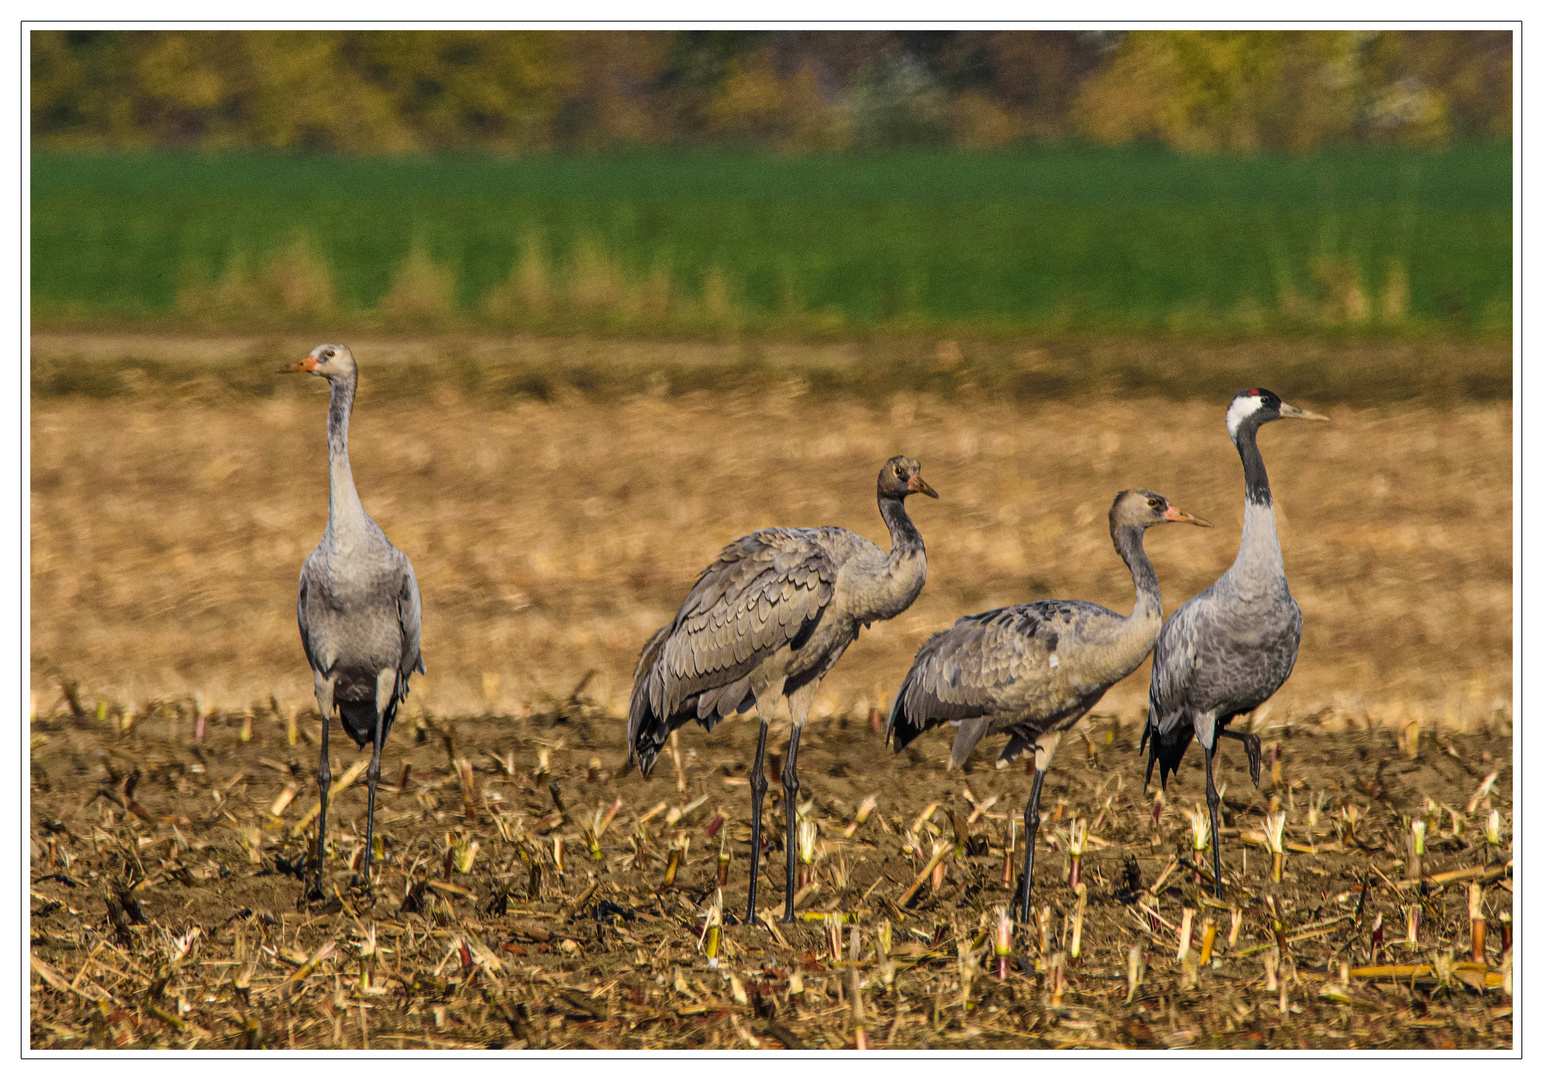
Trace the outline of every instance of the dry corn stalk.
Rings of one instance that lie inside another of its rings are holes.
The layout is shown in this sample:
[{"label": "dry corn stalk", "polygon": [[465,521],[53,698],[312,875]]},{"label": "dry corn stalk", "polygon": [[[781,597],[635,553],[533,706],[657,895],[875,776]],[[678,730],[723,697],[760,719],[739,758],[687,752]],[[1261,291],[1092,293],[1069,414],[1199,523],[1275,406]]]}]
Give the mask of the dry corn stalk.
[{"label": "dry corn stalk", "polygon": [[1071,825],[1068,844],[1070,862],[1068,884],[1075,893],[1080,883],[1081,860],[1085,850],[1087,834],[1087,823],[1077,818]]},{"label": "dry corn stalk", "polygon": [[1128,991],[1125,1002],[1128,1006],[1134,1001],[1135,995],[1142,981],[1145,971],[1145,964],[1142,950],[1139,945],[1132,945],[1127,954],[1126,974],[1128,986]]},{"label": "dry corn stalk", "polygon": [[1268,814],[1266,822],[1266,839],[1268,848],[1272,854],[1272,879],[1279,884],[1283,879],[1284,853],[1284,832],[1286,821],[1286,814],[1283,810]]},{"label": "dry corn stalk", "polygon": [[1218,930],[1215,920],[1208,917],[1203,923],[1202,942],[1199,963],[1203,966],[1211,962],[1216,937]]},{"label": "dry corn stalk", "polygon": [[1410,831],[1408,839],[1408,861],[1405,875],[1407,879],[1416,880],[1422,876],[1423,864],[1423,856],[1425,852],[1425,842],[1426,824],[1424,820],[1417,819],[1410,823]]},{"label": "dry corn stalk", "polygon": [[1486,920],[1483,914],[1482,900],[1483,896],[1483,887],[1478,882],[1470,883],[1469,896],[1469,908],[1471,931],[1471,955],[1474,962],[1485,963]]},{"label": "dry corn stalk", "polygon": [[1190,947],[1194,918],[1196,909],[1185,907],[1182,911],[1181,923],[1176,954],[1176,959],[1182,960]]},{"label": "dry corn stalk", "polygon": [[1070,953],[1070,957],[1074,960],[1079,959],[1081,941],[1088,891],[1086,884],[1079,882],[1077,886],[1078,901],[1073,914]]},{"label": "dry corn stalk", "polygon": [[1007,979],[1011,952],[1011,935],[1012,921],[1006,904],[999,904],[996,909],[996,924],[994,950],[997,963],[997,979]]}]

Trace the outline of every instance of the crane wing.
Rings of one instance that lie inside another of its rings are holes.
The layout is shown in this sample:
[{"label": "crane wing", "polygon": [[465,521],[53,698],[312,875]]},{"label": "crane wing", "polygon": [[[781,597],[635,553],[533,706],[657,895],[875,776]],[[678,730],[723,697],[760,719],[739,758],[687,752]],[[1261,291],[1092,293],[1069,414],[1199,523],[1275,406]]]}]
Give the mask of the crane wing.
[{"label": "crane wing", "polygon": [[309,664],[314,671],[330,671],[330,661],[319,656],[317,650],[318,642],[313,642],[311,628],[312,584],[317,572],[316,560],[318,555],[313,551],[304,564],[300,575],[296,609],[298,625],[303,647]]},{"label": "crane wing", "polygon": [[636,672],[629,719],[629,742],[646,769],[670,731],[693,718],[708,727],[748,701],[750,673],[763,661],[788,644],[797,646],[809,638],[834,594],[837,566],[814,530],[765,529],[733,541],[703,572],[672,622],[657,632],[643,649]]},{"label": "crane wing", "polygon": [[397,598],[397,616],[402,635],[402,654],[399,670],[402,674],[400,695],[406,697],[406,678],[414,671],[426,674],[426,667],[421,652],[421,595],[413,568],[406,555],[398,552],[402,570],[401,583]]},{"label": "crane wing", "polygon": [[[1091,615],[1113,615],[1099,605],[1069,601],[1043,601],[962,617],[950,629],[935,635],[921,647],[892,707],[888,731],[897,752],[921,733],[943,723],[1024,711],[1034,705],[1036,697],[1046,692],[1054,674],[1050,661],[1064,636],[1075,636],[1077,625]],[[955,746],[955,760],[962,760],[986,730],[984,724],[961,724],[961,736],[972,735],[969,748]]]},{"label": "crane wing", "polygon": [[824,548],[802,530],[767,528],[735,541],[704,571],[678,613],[673,628],[660,649],[656,668],[670,687],[659,704],[671,714],[685,698],[713,686],[721,686],[739,680],[773,652],[808,635],[834,594],[836,567]]}]

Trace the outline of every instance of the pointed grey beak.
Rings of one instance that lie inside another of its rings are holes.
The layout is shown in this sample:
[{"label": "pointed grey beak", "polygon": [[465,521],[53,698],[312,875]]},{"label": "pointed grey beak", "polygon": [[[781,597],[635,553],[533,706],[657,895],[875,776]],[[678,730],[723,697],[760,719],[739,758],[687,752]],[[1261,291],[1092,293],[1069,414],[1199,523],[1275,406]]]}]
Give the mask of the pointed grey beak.
[{"label": "pointed grey beak", "polygon": [[1283,418],[1294,418],[1307,420],[1328,422],[1330,418],[1324,415],[1313,412],[1282,402],[1280,409],[1280,413]]}]

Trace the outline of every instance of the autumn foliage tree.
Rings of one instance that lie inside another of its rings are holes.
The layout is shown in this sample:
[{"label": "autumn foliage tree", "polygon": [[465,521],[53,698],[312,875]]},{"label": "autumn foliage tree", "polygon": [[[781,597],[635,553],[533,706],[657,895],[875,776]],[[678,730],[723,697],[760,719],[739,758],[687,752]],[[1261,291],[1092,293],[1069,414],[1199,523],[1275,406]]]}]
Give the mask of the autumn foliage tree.
[{"label": "autumn foliage tree", "polygon": [[987,148],[1028,140],[1152,141],[1190,152],[1302,151],[1355,141],[1437,146],[1465,138],[1510,137],[1512,38],[1506,31],[859,31],[49,30],[30,33],[32,134],[35,146],[60,150],[169,147],[391,154],[470,150],[508,154],[640,145],[750,145],[794,152],[923,145]]}]

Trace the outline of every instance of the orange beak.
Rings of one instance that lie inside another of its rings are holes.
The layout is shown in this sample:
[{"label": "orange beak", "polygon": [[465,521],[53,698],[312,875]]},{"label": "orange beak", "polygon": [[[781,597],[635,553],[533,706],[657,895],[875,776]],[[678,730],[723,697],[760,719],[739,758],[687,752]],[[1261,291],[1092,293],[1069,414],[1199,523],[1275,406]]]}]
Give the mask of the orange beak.
[{"label": "orange beak", "polygon": [[1170,504],[1165,515],[1165,520],[1171,522],[1185,523],[1208,528],[1213,527],[1211,522],[1182,511]]},{"label": "orange beak", "polygon": [[907,482],[907,488],[909,492],[923,494],[935,499],[940,498],[938,494],[918,473],[912,475]]},{"label": "orange beak", "polygon": [[318,363],[313,355],[308,357],[294,364],[279,369],[280,373],[314,372]]}]

